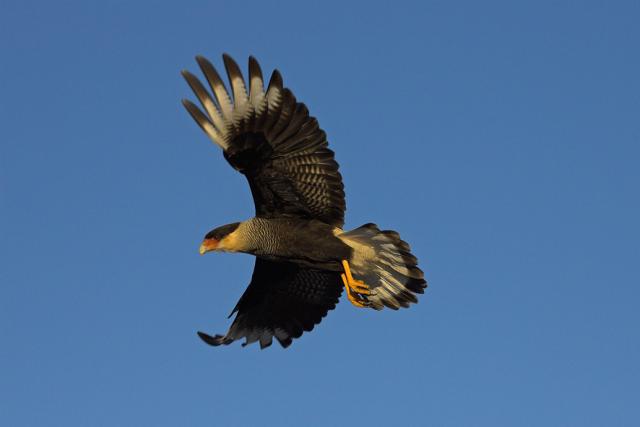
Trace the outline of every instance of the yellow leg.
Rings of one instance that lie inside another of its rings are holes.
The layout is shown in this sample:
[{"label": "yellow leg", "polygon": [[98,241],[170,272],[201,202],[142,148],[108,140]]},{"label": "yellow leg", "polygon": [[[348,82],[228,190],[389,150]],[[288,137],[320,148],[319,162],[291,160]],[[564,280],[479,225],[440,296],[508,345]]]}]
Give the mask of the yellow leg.
[{"label": "yellow leg", "polygon": [[371,304],[367,301],[366,296],[371,295],[372,293],[368,285],[361,281],[354,279],[351,273],[349,264],[347,260],[343,260],[342,263],[345,273],[340,274],[346,290],[349,301],[356,307],[367,307]]}]

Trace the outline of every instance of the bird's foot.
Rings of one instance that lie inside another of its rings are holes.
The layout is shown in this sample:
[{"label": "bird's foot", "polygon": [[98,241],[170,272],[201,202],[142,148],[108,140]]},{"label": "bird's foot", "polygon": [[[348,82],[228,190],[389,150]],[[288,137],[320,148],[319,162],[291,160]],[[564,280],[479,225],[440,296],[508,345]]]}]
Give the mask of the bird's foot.
[{"label": "bird's foot", "polygon": [[340,274],[346,290],[348,299],[354,306],[364,308],[370,306],[370,303],[366,297],[373,294],[369,286],[362,281],[354,279],[351,273],[349,264],[347,260],[343,260],[342,263],[345,273]]}]

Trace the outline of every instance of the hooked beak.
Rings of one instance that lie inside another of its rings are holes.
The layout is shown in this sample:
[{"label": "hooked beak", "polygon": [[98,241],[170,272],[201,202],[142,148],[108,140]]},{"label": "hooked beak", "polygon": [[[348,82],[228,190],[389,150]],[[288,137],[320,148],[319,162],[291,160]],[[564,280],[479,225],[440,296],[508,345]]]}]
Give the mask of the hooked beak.
[{"label": "hooked beak", "polygon": [[200,246],[199,251],[200,255],[203,255],[208,252],[214,250],[218,247],[219,241],[215,239],[205,239]]}]

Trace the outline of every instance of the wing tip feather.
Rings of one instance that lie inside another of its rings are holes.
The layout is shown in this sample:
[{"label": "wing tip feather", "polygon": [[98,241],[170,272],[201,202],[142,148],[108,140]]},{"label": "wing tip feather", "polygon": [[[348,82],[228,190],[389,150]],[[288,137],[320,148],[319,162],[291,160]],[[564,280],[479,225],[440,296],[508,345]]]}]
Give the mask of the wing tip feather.
[{"label": "wing tip feather", "polygon": [[212,336],[198,330],[197,334],[204,342],[212,346],[216,347],[222,345],[227,345],[234,341],[233,340],[225,337],[226,336],[218,335]]}]

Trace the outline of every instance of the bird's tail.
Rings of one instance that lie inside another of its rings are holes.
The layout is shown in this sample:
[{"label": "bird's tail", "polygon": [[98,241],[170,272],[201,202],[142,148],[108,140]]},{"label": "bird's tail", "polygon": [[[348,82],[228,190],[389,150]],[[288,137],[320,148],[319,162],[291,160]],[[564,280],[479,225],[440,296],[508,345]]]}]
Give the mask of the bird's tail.
[{"label": "bird's tail", "polygon": [[364,281],[374,293],[366,298],[370,303],[370,307],[379,310],[386,306],[396,310],[401,307],[408,307],[410,303],[417,303],[416,294],[422,294],[427,286],[422,270],[417,267],[417,258],[410,253],[410,246],[402,240],[397,232],[390,230],[381,230],[374,224],[370,223],[336,236],[353,249],[353,255],[349,261],[352,273],[355,279]]}]

